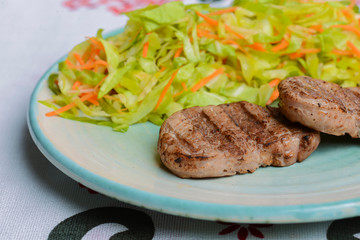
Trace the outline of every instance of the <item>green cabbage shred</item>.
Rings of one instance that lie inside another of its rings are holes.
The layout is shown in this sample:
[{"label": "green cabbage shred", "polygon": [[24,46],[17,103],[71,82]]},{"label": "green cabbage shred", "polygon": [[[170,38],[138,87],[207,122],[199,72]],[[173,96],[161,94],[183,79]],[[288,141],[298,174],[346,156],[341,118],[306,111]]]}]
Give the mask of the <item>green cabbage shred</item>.
[{"label": "green cabbage shred", "polygon": [[[236,0],[231,8],[233,11],[211,15],[206,14],[224,10],[225,9],[213,8],[206,4],[186,5],[179,1],[170,2],[161,6],[151,5],[145,8],[126,13],[129,19],[122,33],[103,39],[101,30],[94,36],[75,46],[68,55],[66,61],[59,63],[58,72],[51,75],[48,80],[49,89],[53,92],[53,99],[40,102],[54,110],[75,102],[76,107],[57,115],[63,118],[111,127],[116,131],[125,132],[130,125],[149,121],[160,126],[165,119],[178,110],[194,106],[214,105],[245,100],[265,107],[276,87],[268,84],[275,79],[283,79],[293,76],[305,75],[336,83],[345,87],[359,86],[360,60],[356,54],[336,54],[333,50],[350,51],[348,41],[360,49],[360,38],[356,33],[332,25],[351,25],[360,30],[359,23],[351,20],[357,19],[357,7],[349,8],[350,1],[326,2],[322,3],[275,0]],[[221,67],[225,71],[211,79],[197,91],[191,91],[192,87]],[[96,88],[96,101],[82,101],[80,97]],[[271,50],[285,38],[289,44],[279,51]],[[297,58],[293,55],[304,49],[318,49],[318,52],[306,53]],[[208,24],[199,14],[203,14],[216,21],[217,25]],[[163,91],[176,70],[177,72],[167,91]],[[265,51],[256,50],[250,46],[261,45]],[[90,60],[98,61],[95,67],[84,67],[91,64]],[[79,88],[73,88],[76,82],[81,83]],[[161,95],[162,99],[157,107]]]}]

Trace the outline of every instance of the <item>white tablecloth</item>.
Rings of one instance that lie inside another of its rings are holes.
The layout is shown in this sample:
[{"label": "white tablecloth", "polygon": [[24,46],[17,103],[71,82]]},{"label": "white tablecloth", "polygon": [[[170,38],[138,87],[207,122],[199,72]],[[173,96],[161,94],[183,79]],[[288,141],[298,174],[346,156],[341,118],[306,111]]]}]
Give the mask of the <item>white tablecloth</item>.
[{"label": "white tablecloth", "polygon": [[[99,28],[103,28],[105,32],[113,30],[125,24],[126,18],[117,14],[121,11],[143,6],[150,2],[157,3],[166,1],[129,0],[125,1],[107,0],[39,0],[35,1],[15,0],[0,0],[0,101],[1,105],[0,124],[1,128],[0,149],[0,239],[110,239],[126,239],[131,236],[143,239],[261,239],[348,239],[352,239],[354,233],[360,232],[360,218],[315,223],[280,225],[261,225],[241,223],[229,224],[178,217],[136,207],[114,200],[85,188],[55,168],[40,152],[31,139],[26,122],[27,109],[31,93],[36,83],[49,66],[65,54],[76,44],[84,40],[86,36],[93,36]],[[215,1],[216,4],[228,4],[229,1]]]}]

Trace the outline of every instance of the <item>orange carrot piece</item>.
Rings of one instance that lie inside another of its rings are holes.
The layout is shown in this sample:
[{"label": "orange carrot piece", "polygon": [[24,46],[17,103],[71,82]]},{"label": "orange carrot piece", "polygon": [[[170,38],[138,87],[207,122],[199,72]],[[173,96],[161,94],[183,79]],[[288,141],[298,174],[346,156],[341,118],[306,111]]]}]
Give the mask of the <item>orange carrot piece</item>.
[{"label": "orange carrot piece", "polygon": [[337,55],[352,55],[352,53],[353,52],[349,51],[344,50],[346,51],[343,50],[335,49],[330,52]]},{"label": "orange carrot piece", "polygon": [[350,0],[350,3],[348,7],[351,9],[356,5],[356,0]]},{"label": "orange carrot piece", "polygon": [[216,40],[220,39],[220,37],[214,34],[210,33],[211,32],[204,30],[200,30],[200,28],[197,32],[198,37],[202,37],[214,39],[218,39]]},{"label": "orange carrot piece", "polygon": [[285,63],[283,62],[281,62],[276,68],[276,69],[280,69],[284,67]]},{"label": "orange carrot piece", "polygon": [[164,66],[162,66],[159,71],[160,72],[162,72],[166,70],[166,67]]},{"label": "orange carrot piece", "polygon": [[102,60],[97,60],[93,63],[96,65],[100,65],[107,66],[108,64],[106,61]]},{"label": "orange carrot piece", "polygon": [[75,68],[74,64],[68,59],[66,59],[65,62],[67,66],[71,69]]},{"label": "orange carrot piece", "polygon": [[261,45],[263,44],[257,43],[253,43],[255,44],[247,45],[247,47],[249,47],[255,50],[259,51],[266,52],[266,49]]},{"label": "orange carrot piece", "polygon": [[148,53],[149,42],[145,42],[143,49],[142,56],[144,58],[146,58]]},{"label": "orange carrot piece", "polygon": [[274,90],[267,103],[266,104],[268,105],[272,103],[274,101],[279,97],[279,91],[277,88],[275,89]]},{"label": "orange carrot piece", "polygon": [[278,78],[276,78],[274,79],[268,83],[270,87],[275,87],[279,84],[281,80]]},{"label": "orange carrot piece", "polygon": [[78,88],[81,84],[81,82],[79,81],[75,81],[73,85],[72,86],[72,90],[77,90]]},{"label": "orange carrot piece", "polygon": [[345,25],[334,25],[330,27],[333,28],[340,28],[345,30],[350,31],[354,33],[358,36],[360,37],[360,30],[354,27],[355,26]]},{"label": "orange carrot piece", "polygon": [[98,91],[98,90],[105,80],[106,78],[106,76],[102,78],[99,82],[100,83],[96,83],[98,84],[94,87],[94,93],[97,93]]},{"label": "orange carrot piece", "polygon": [[241,39],[244,39],[244,37],[240,34],[231,28],[230,26],[226,25],[225,26],[225,30]]},{"label": "orange carrot piece", "polygon": [[213,26],[217,26],[218,25],[218,21],[211,18],[197,11],[196,10],[196,14],[204,19],[204,21],[205,21],[211,25]]},{"label": "orange carrot piece", "polygon": [[289,43],[286,39],[282,39],[280,43],[272,48],[272,50],[271,48],[272,52],[277,52],[287,48],[289,44]]},{"label": "orange carrot piece", "polygon": [[325,30],[323,29],[321,24],[317,24],[319,25],[313,25],[309,27],[309,28],[317,31],[321,33]]},{"label": "orange carrot piece", "polygon": [[183,88],[180,92],[177,93],[172,96],[174,98],[180,95],[186,91],[188,91],[188,89],[185,83],[183,82],[181,82],[181,84]]},{"label": "orange carrot piece", "polygon": [[[73,102],[69,104],[56,110],[45,114],[45,116],[49,117],[58,115],[59,114],[67,111],[76,106],[75,102]],[[90,92],[81,97],[80,100],[81,101],[83,102],[91,98],[95,94],[92,92]]]},{"label": "orange carrot piece", "polygon": [[183,49],[181,46],[179,49],[177,49],[174,55],[174,58],[180,57],[181,53],[182,53]]},{"label": "orange carrot piece", "polygon": [[178,72],[178,68],[172,75],[168,82],[161,93],[157,103],[154,109],[156,111],[160,105],[166,94],[172,83],[176,76]]},{"label": "orange carrot piece", "polygon": [[248,52],[239,44],[235,41],[234,40],[226,39],[221,42],[225,44],[230,44],[234,45],[238,48],[243,52],[246,54],[248,54]]},{"label": "orange carrot piece", "polygon": [[86,100],[93,104],[97,106],[99,106],[99,103],[96,95],[94,95],[90,98]]},{"label": "orange carrot piece", "polygon": [[93,37],[92,37],[88,39],[90,40],[90,41],[94,46],[95,47],[101,50],[104,50],[104,47],[102,43],[95,38]]},{"label": "orange carrot piece", "polygon": [[94,59],[92,58],[90,59],[84,64],[80,66],[81,69],[92,70],[90,69],[94,68]]},{"label": "orange carrot piece", "polygon": [[83,59],[81,57],[78,53],[73,53],[73,55],[77,61],[78,61],[80,65],[83,65],[84,63]]},{"label": "orange carrot piece", "polygon": [[229,7],[231,8],[227,8],[213,12],[206,14],[207,16],[222,15],[220,14],[235,12],[237,8],[238,7]]},{"label": "orange carrot piece", "polygon": [[346,9],[342,9],[341,11],[343,14],[347,19],[348,20],[351,22],[351,20],[352,22],[354,18],[353,17],[353,16],[349,10],[345,8]]},{"label": "orange carrot piece", "polygon": [[185,83],[183,82],[181,82],[181,84],[184,90],[187,91],[188,89]]},{"label": "orange carrot piece", "polygon": [[348,41],[347,40],[347,44],[349,47],[357,57],[360,57],[360,51],[352,42]]},{"label": "orange carrot piece", "polygon": [[202,79],[194,85],[191,89],[192,92],[195,92],[202,87],[207,84],[210,80],[219,75],[223,73],[224,73],[224,69],[222,68],[218,68],[220,69],[215,70],[213,73],[206,77]]},{"label": "orange carrot piece", "polygon": [[304,53],[296,52],[294,53],[289,54],[289,58],[292,59],[300,58],[306,55]]}]

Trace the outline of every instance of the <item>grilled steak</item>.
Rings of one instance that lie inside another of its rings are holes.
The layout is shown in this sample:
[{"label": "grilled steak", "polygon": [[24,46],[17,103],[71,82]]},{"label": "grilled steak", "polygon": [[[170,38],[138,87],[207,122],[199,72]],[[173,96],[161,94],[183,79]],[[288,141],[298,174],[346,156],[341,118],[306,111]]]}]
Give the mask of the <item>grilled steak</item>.
[{"label": "grilled steak", "polygon": [[337,84],[307,77],[302,76],[300,77],[292,77],[285,80],[279,84],[279,95],[281,112],[290,120],[294,122],[298,122],[313,129],[326,133],[334,135],[343,135],[347,133],[356,138],[360,138],[360,88],[342,88]]},{"label": "grilled steak", "polygon": [[257,105],[246,102],[240,102],[216,106],[194,107],[182,110],[175,113],[166,120],[161,127],[158,142],[158,150],[161,159],[166,167],[179,177],[188,178],[218,177],[241,173],[254,172],[258,167],[271,165],[276,166],[288,166],[298,161],[302,161],[310,155],[317,147],[320,141],[320,136],[318,132],[290,122],[283,117],[277,109],[267,109]]}]

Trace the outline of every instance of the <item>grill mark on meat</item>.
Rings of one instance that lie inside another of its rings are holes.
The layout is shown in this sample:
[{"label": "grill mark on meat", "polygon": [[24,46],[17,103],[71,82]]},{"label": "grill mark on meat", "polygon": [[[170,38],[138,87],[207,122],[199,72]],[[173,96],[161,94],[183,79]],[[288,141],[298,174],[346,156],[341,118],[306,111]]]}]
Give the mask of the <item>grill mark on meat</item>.
[{"label": "grill mark on meat", "polygon": [[261,107],[247,102],[241,102],[224,105],[201,107],[195,107],[182,110],[169,117],[162,126],[159,133],[158,150],[161,159],[165,166],[178,176],[185,178],[215,177],[254,172],[258,167],[271,165],[276,166],[286,166],[305,159],[315,150],[319,142],[319,133],[301,127],[295,124],[287,124],[286,120],[281,118],[278,111]]},{"label": "grill mark on meat", "polygon": [[[325,84],[325,87],[323,83],[319,82],[312,81],[312,78],[308,77],[305,77],[304,81],[300,82],[295,82],[299,84],[299,89],[295,89],[295,91],[298,91],[303,92],[302,89],[307,89],[309,92],[307,94],[308,97],[312,97],[315,99],[324,99],[329,102],[336,104],[337,104],[340,109],[346,113],[347,109],[342,100],[338,97],[332,93],[335,89],[330,88],[330,90]],[[318,88],[322,88],[323,92],[314,92],[313,90]]]},{"label": "grill mark on meat", "polygon": [[[336,84],[313,78],[304,76],[287,78],[278,85],[281,112],[291,121],[297,122],[314,129],[326,133],[336,135],[343,135],[347,133],[354,138],[360,137],[359,120],[360,122],[360,88],[343,88]],[[305,97],[302,93],[304,90],[308,93]]]},{"label": "grill mark on meat", "polygon": [[[219,130],[219,134],[221,134],[224,140],[226,138],[226,143],[221,144],[218,149],[224,151],[224,150],[228,152],[242,155],[246,153],[246,149],[241,145],[239,145],[239,142],[244,142],[245,139],[248,139],[244,132],[241,131],[239,127],[234,123],[233,119],[220,108],[204,107],[203,112],[208,118]],[[236,148],[230,147],[234,145],[238,146]]]},{"label": "grill mark on meat", "polygon": [[175,134],[175,136],[182,145],[186,145],[187,149],[188,147],[190,151],[196,151],[197,149],[193,146],[192,142],[185,138],[180,134],[178,132],[173,126],[169,126],[174,134]]},{"label": "grill mark on meat", "polygon": [[[211,146],[216,149],[223,150],[231,151],[231,147],[232,139],[222,133],[219,128],[214,122],[204,111],[204,109],[201,109],[198,114],[197,117],[193,117],[191,118],[191,122],[195,127],[196,131],[198,131]],[[191,110],[187,111],[184,111],[183,114],[190,119],[191,115],[190,116]]]}]

